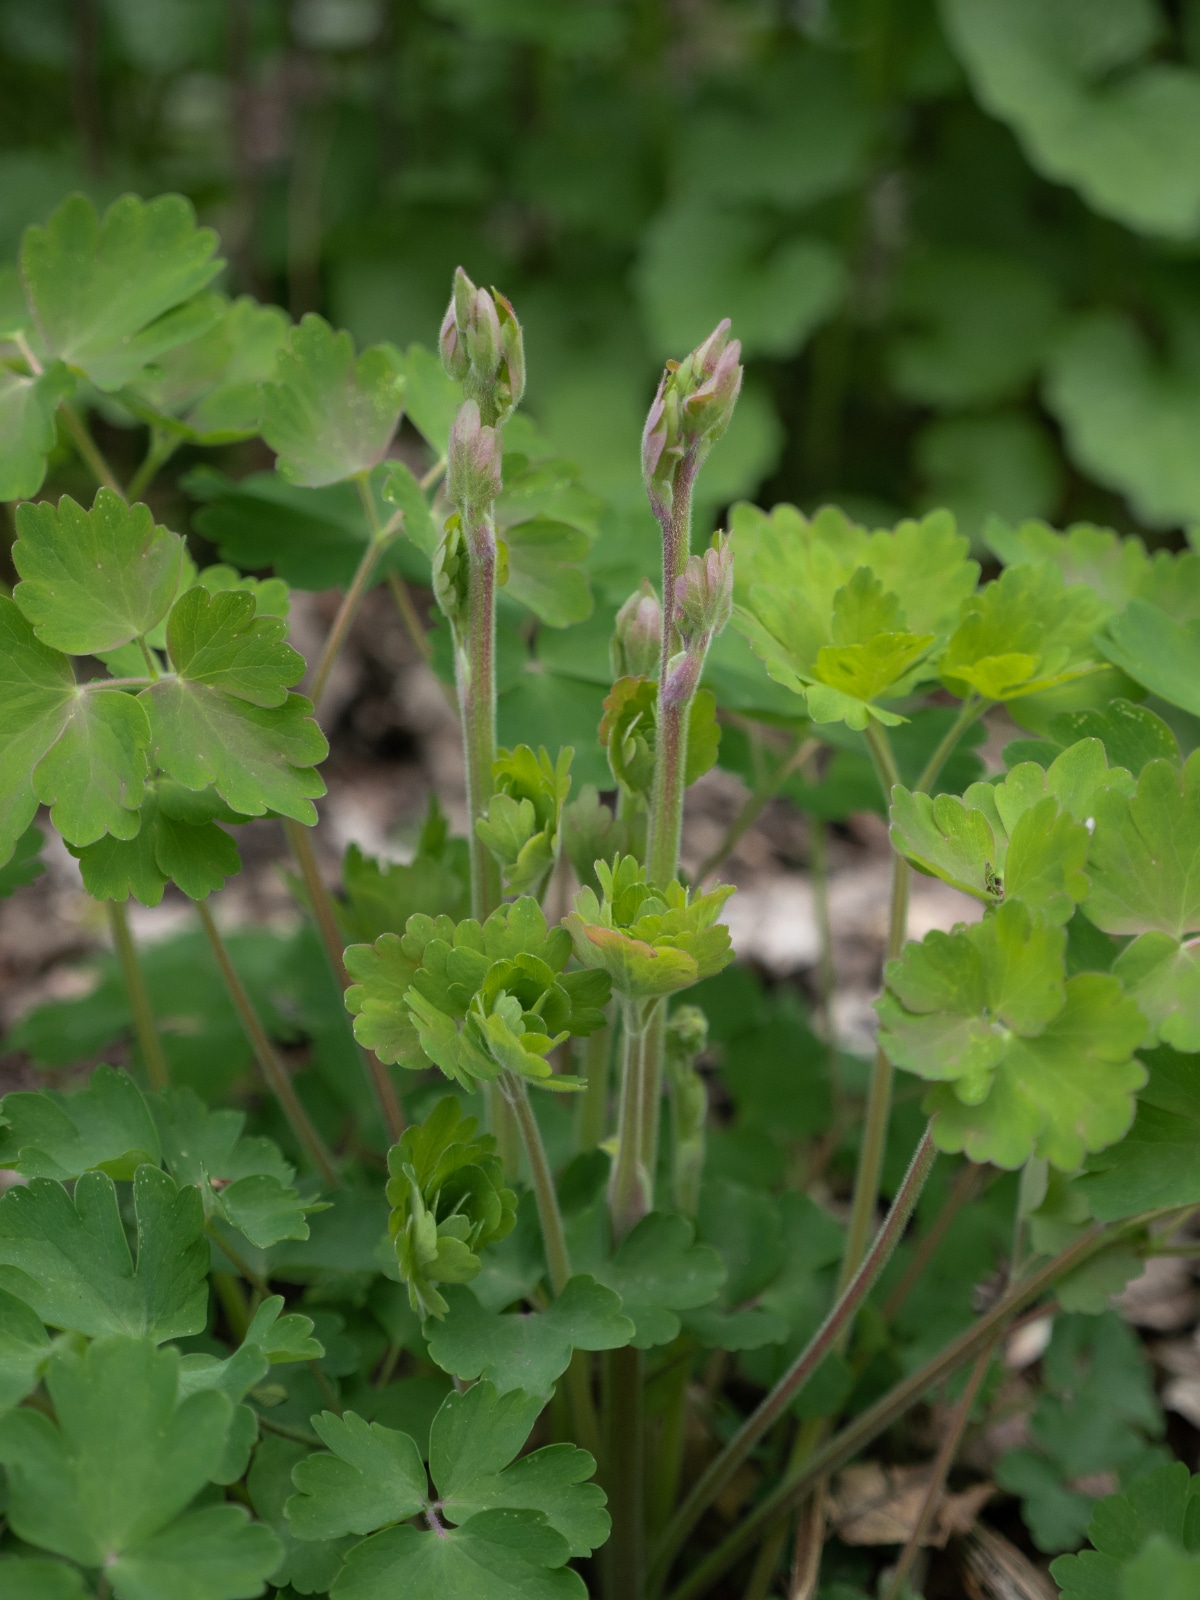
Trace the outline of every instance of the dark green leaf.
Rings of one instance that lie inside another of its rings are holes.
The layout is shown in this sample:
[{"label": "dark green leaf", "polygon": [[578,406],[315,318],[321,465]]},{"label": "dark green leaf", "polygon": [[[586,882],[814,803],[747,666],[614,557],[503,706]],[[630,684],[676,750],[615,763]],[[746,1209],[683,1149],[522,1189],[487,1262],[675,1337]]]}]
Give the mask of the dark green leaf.
[{"label": "dark green leaf", "polygon": [[8,1124],[0,1129],[0,1165],[18,1169],[24,1176],[72,1180],[91,1170],[102,1170],[114,1179],[133,1179],[136,1168],[145,1162],[157,1166],[161,1157],[158,1135],[141,1093],[127,1074],[102,1065],[94,1070],[88,1087],[67,1095],[51,1089],[9,1093],[0,1104],[0,1118]]}]

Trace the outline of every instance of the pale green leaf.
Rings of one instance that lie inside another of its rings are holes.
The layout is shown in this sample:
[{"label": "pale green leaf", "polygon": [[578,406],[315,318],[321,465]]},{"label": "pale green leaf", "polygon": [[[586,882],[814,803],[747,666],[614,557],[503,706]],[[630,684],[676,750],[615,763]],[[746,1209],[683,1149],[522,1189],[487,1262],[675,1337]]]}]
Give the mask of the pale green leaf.
[{"label": "pale green leaf", "polygon": [[1122,614],[1112,618],[1098,638],[1098,644],[1110,661],[1154,693],[1194,715],[1200,714],[1200,619],[1179,624],[1159,607],[1141,599],[1133,599]]},{"label": "pale green leaf", "polygon": [[506,592],[550,626],[564,628],[586,620],[591,614],[593,603],[587,577],[581,567],[590,550],[588,536],[567,524],[540,517],[506,528],[502,537],[507,556]]},{"label": "pale green leaf", "polygon": [[38,492],[45,478],[47,459],[57,440],[56,414],[61,401],[69,397],[75,387],[73,376],[61,362],[53,361],[40,375],[27,376],[0,365],[0,500],[28,499]]}]

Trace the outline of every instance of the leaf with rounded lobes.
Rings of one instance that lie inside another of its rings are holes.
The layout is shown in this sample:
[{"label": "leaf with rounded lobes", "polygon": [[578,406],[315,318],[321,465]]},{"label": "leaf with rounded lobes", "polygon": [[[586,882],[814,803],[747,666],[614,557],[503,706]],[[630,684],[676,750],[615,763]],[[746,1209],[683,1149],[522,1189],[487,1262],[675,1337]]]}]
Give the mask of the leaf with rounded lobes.
[{"label": "leaf with rounded lobes", "polygon": [[172,608],[167,629],[167,647],[171,662],[182,679],[219,690],[263,708],[281,707],[289,697],[287,690],[304,675],[304,659],[286,643],[287,625],[281,617],[258,615],[255,597],[241,588],[212,593],[200,583],[184,593]]},{"label": "leaf with rounded lobes", "polygon": [[[1186,1600],[1195,1590],[1195,1560],[1184,1567],[1184,1587],[1169,1588],[1170,1576],[1157,1566],[1162,1540],[1177,1559],[1186,1562],[1200,1552],[1200,1477],[1192,1477],[1184,1463],[1176,1461],[1135,1477],[1122,1492],[1105,1497],[1096,1504],[1086,1533],[1093,1549],[1058,1557],[1050,1571],[1061,1590],[1061,1600],[1138,1600],[1152,1595],[1162,1600]],[[1156,1565],[1150,1574],[1139,1568],[1139,1558],[1147,1549]]]},{"label": "leaf with rounded lobes", "polygon": [[677,1214],[654,1212],[642,1219],[621,1243],[610,1259],[592,1259],[587,1253],[573,1252],[578,1264],[620,1295],[624,1313],[634,1321],[633,1347],[643,1350],[669,1343],[679,1335],[681,1323],[677,1313],[707,1306],[716,1298],[726,1281],[726,1269],[718,1253],[708,1245],[696,1243],[693,1223]]},{"label": "leaf with rounded lobes", "polygon": [[505,529],[501,540],[508,554],[505,592],[531,610],[544,624],[561,629],[586,620],[592,614],[593,602],[588,579],[580,564],[586,559],[591,544],[586,534],[577,528],[541,516]]},{"label": "leaf with rounded lobes", "polygon": [[5,1096],[0,1106],[0,1165],[31,1177],[53,1178],[65,1183],[96,1169],[118,1180],[130,1180],[143,1162],[158,1166],[162,1154],[158,1134],[140,1090],[127,1073],[102,1064],[94,1070],[88,1086],[68,1095],[49,1088],[37,1092],[16,1091]]},{"label": "leaf with rounded lobes", "polygon": [[114,1182],[105,1172],[89,1171],[79,1179],[72,1198],[58,1182],[34,1177],[27,1186],[11,1188],[0,1202],[0,1285],[29,1304],[47,1324],[96,1337],[112,1333],[144,1334],[159,1343],[201,1332],[206,1322],[209,1251],[203,1232],[203,1208],[198,1190],[177,1187],[169,1176],[146,1164],[135,1173],[133,1194],[137,1223],[137,1259],[135,1264],[119,1213]]},{"label": "leaf with rounded lobes", "polygon": [[364,1048],[372,1049],[383,1062],[421,1070],[427,1065],[419,1036],[404,999],[420,962],[405,951],[401,934],[385,932],[372,945],[358,944],[347,947],[344,958],[348,975],[355,980],[346,991],[345,1003],[354,1020],[354,1036]]},{"label": "leaf with rounded lobes", "polygon": [[227,1397],[213,1389],[181,1396],[179,1354],[172,1349],[158,1350],[143,1339],[118,1337],[99,1340],[84,1352],[62,1351],[51,1362],[47,1381],[57,1420],[23,1409],[0,1421],[0,1455],[9,1470],[9,1520],[25,1541],[90,1568],[105,1568],[117,1600],[141,1600],[170,1593],[172,1600],[227,1600],[256,1593],[280,1557],[279,1543],[267,1528],[250,1524],[242,1507],[220,1505],[189,1512],[184,1508],[219,1470],[234,1409]]},{"label": "leaf with rounded lobes", "polygon": [[627,1346],[635,1334],[634,1322],[622,1313],[619,1295],[583,1273],[572,1278],[560,1296],[543,1312],[502,1314],[486,1311],[466,1286],[446,1285],[447,1317],[437,1325],[426,1324],[431,1358],[445,1370],[463,1379],[486,1378],[502,1393],[519,1388],[530,1394],[548,1395],[555,1380],[568,1366],[572,1349],[603,1350]]},{"label": "leaf with rounded lobes", "polygon": [[0,867],[0,899],[8,898],[19,889],[33,882],[44,873],[45,867],[40,855],[44,839],[42,831],[32,824],[16,841],[11,857],[5,866]]},{"label": "leaf with rounded lobes", "polygon": [[33,770],[33,786],[38,799],[50,808],[50,820],[69,845],[85,846],[108,834],[120,840],[136,836],[148,769],[147,749],[151,741],[150,724],[140,700],[120,691],[105,691],[101,685],[76,687],[63,706],[60,728]]},{"label": "leaf with rounded lobes", "polygon": [[1110,661],[1161,698],[1193,714],[1200,714],[1200,618],[1178,623],[1150,601],[1135,598],[1120,615],[1112,618],[1098,638],[1098,643]]},{"label": "leaf with rounded lobes", "polygon": [[51,1343],[40,1318],[23,1301],[4,1291],[0,1291],[0,1414],[16,1405],[37,1386],[43,1366],[51,1350]]},{"label": "leaf with rounded lobes", "polygon": [[1144,1054],[1150,1076],[1146,1087],[1139,1093],[1137,1112],[1132,1128],[1121,1141],[1089,1159],[1086,1174],[1077,1183],[1095,1217],[1102,1221],[1113,1221],[1145,1211],[1200,1203],[1200,1094],[1197,1090],[1194,1058],[1164,1047]]},{"label": "leaf with rounded lobes", "polygon": [[291,331],[277,357],[274,378],[263,385],[262,436],[277,455],[277,470],[286,481],[311,488],[329,485],[371,470],[383,459],[398,426],[406,387],[398,353],[386,346],[373,346],[355,359],[353,340],[348,332],[336,332],[321,318],[310,313]]},{"label": "leaf with rounded lobes", "polygon": [[52,361],[40,375],[27,376],[0,366],[0,454],[0,499],[12,501],[27,499],[38,493],[45,478],[47,459],[57,440],[56,417],[60,402],[74,392],[75,378],[61,362]]},{"label": "leaf with rounded lobes", "polygon": [[42,643],[68,654],[81,655],[110,651],[150,631],[165,617],[177,593],[184,570],[184,539],[155,523],[148,506],[128,505],[109,488],[101,487],[89,512],[64,494],[56,506],[48,502],[21,505],[17,512],[18,538],[12,549],[13,561],[21,578],[12,595]]},{"label": "leaf with rounded lobes", "polygon": [[1139,934],[1154,930],[1178,940],[1200,929],[1200,754],[1193,754],[1181,770],[1168,761],[1155,760],[1145,766],[1133,797],[1111,792],[1098,797],[1089,863],[1091,891],[1084,905],[1085,914],[1098,927],[1111,934]]},{"label": "leaf with rounded lobes", "polygon": [[379,1424],[369,1424],[351,1410],[339,1417],[328,1411],[312,1419],[312,1426],[329,1453],[316,1453],[297,1464],[292,1474],[297,1493],[288,1500],[285,1512],[294,1535],[303,1540],[323,1540],[350,1534],[366,1535],[392,1523],[407,1521],[426,1506],[429,1495],[425,1467],[414,1441],[406,1434]]},{"label": "leaf with rounded lobes", "polygon": [[1149,1024],[1147,1044],[1163,1043],[1188,1052],[1200,1051],[1200,961],[1194,942],[1183,944],[1165,934],[1152,931],[1141,935],[1117,956],[1111,969]]},{"label": "leaf with rounded lobes", "polygon": [[58,1561],[18,1557],[6,1559],[0,1557],[0,1586],[7,1600],[90,1600],[82,1574],[76,1569]]},{"label": "leaf with rounded lobes", "polygon": [[212,304],[185,305],[215,277],[224,264],[214,256],[218,240],[213,230],[196,228],[193,206],[179,195],[164,195],[145,203],[134,195],[121,196],[99,218],[90,201],[78,193],[61,202],[45,225],[27,228],[21,245],[21,272],[36,325],[49,353],[83,374],[100,389],[111,392],[136,379],[149,364],[179,344],[197,336],[212,320]]},{"label": "leaf with rounded lobes", "polygon": [[1051,732],[1063,747],[1083,738],[1099,739],[1112,766],[1126,769],[1136,779],[1151,760],[1159,759],[1179,763],[1181,754],[1176,736],[1164,720],[1147,708],[1122,698],[1111,700],[1105,709],[1061,713],[1052,723]]},{"label": "leaf with rounded lobes", "polygon": [[1010,567],[965,604],[959,624],[950,639],[940,663],[941,679],[952,692],[961,696],[972,691],[991,701],[1006,701],[1061,684],[1096,670],[1101,663],[1091,638],[1105,611],[1102,603],[1091,590],[1081,585],[1065,586],[1059,569],[1050,562]]},{"label": "leaf with rounded lobes", "polygon": [[141,811],[141,827],[130,841],[107,836],[83,848],[69,847],[78,860],[86,889],[94,899],[124,901],[132,894],[145,906],[159,905],[167,883],[173,880],[190,899],[202,900],[239,872],[241,863],[234,839],[212,820],[193,824],[171,813],[180,809],[173,796],[162,793],[163,788],[178,789],[175,785],[148,790]]},{"label": "leaf with rounded lobes", "polygon": [[353,1547],[330,1592],[333,1600],[394,1600],[399,1593],[412,1600],[528,1600],[586,1600],[587,1591],[579,1575],[566,1566],[570,1546],[539,1513],[501,1509],[479,1513],[461,1528],[424,1532],[411,1525],[388,1529]]}]

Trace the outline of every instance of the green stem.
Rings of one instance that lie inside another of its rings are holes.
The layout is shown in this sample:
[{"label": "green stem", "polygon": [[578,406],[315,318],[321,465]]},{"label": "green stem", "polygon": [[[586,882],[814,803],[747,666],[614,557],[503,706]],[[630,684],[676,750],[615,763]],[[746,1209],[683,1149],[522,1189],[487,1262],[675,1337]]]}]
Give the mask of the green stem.
[{"label": "green stem", "polygon": [[456,628],[455,651],[456,678],[464,741],[471,873],[472,915],[483,922],[502,900],[499,866],[475,832],[475,821],[486,815],[494,790],[496,696],[494,679],[496,554],[494,527],[489,516],[463,528],[469,559],[468,603],[465,636]]},{"label": "green stem", "polygon": [[306,1152],[326,1187],[332,1189],[338,1187],[338,1176],[328,1149],[297,1096],[289,1076],[277,1056],[230,958],[228,951],[206,903],[202,901],[193,901],[214,957],[264,1078],[275,1097],[297,1141]]},{"label": "green stem", "polygon": [[108,488],[124,500],[126,495],[109,464],[92,437],[84,422],[67,400],[60,404],[60,413],[79,455],[100,484]]},{"label": "green stem", "polygon": [[669,1373],[665,1380],[670,1386],[663,1414],[657,1462],[649,1495],[648,1516],[650,1530],[655,1533],[666,1524],[677,1501],[682,1475],[685,1450],[689,1387],[692,1363],[689,1351]]},{"label": "green stem", "polygon": [[640,1101],[640,1157],[645,1176],[648,1209],[653,1207],[657,1175],[663,1094],[662,1085],[666,1043],[667,1007],[662,1001],[656,1008],[645,1031],[639,1089]]},{"label": "green stem", "polygon": [[651,1593],[657,1593],[674,1558],[701,1515],[726,1486],[758,1442],[785,1413],[830,1352],[837,1348],[902,1236],[918,1200],[936,1154],[930,1132],[925,1131],[890,1210],[866,1257],[818,1330],[752,1414],[695,1483],[663,1537],[652,1571]]},{"label": "green stem", "polygon": [[607,1024],[586,1039],[584,1046],[584,1060],[583,1073],[586,1085],[578,1101],[577,1146],[581,1153],[597,1148],[604,1139],[607,1128],[608,1098],[613,1029],[611,1024]]},{"label": "green stem", "polygon": [[118,901],[107,901],[109,924],[115,950],[132,1016],[136,1036],[150,1087],[155,1090],[166,1088],[169,1082],[169,1070],[133,939],[125,906]]},{"label": "green stem", "polygon": [[318,712],[331,673],[343,646],[348,631],[370,583],[380,556],[389,540],[381,534],[369,483],[363,473],[355,479],[371,531],[371,536],[360,560],[350,585],[345,592],[308,687],[308,695]]},{"label": "green stem", "polygon": [[606,1352],[604,1359],[605,1467],[609,1510],[612,1520],[612,1534],[602,1553],[605,1600],[641,1600],[645,1592],[645,1513],[644,1362],[642,1352],[631,1347]]},{"label": "green stem", "polygon": [[254,1270],[244,1258],[235,1246],[231,1245],[212,1219],[205,1222],[205,1231],[216,1246],[232,1264],[241,1278],[251,1285],[258,1297],[265,1297],[269,1292],[269,1286]]},{"label": "green stem", "polygon": [[324,1443],[312,1432],[282,1424],[275,1421],[261,1411],[257,1411],[256,1415],[259,1423],[263,1429],[278,1436],[306,1445],[314,1449],[321,1449]]},{"label": "green stem", "polygon": [[1115,1235],[1136,1230],[1146,1219],[1140,1217],[1113,1229],[1101,1226],[1092,1228],[1002,1298],[997,1305],[917,1371],[897,1385],[815,1453],[803,1467],[786,1474],[769,1494],[742,1519],[737,1528],[672,1591],[668,1600],[697,1600],[748,1550],[754,1548],[780,1518],[789,1516],[816,1484],[849,1461],[938,1384],[992,1342],[998,1330],[1063,1277],[1108,1244]]},{"label": "green stem", "polygon": [[982,715],[986,707],[983,701],[973,694],[969,694],[964,701],[955,720],[931,755],[916,784],[916,792],[928,792],[939,776],[945,763],[953,752],[966,730]]},{"label": "green stem", "polygon": [[432,659],[432,646],[405,580],[395,571],[387,573],[387,582],[398,612],[412,641],[421,657],[428,664]]},{"label": "green stem", "polygon": [[223,1310],[235,1343],[239,1344],[243,1341],[251,1320],[247,1299],[238,1278],[233,1274],[214,1270],[211,1275],[215,1292]]},{"label": "green stem", "polygon": [[[283,824],[288,843],[302,876],[310,908],[319,933],[331,973],[341,994],[349,985],[349,978],[344,965],[343,946],[331,897],[322,879],[308,828],[293,819],[285,818]],[[372,1051],[357,1046],[390,1143],[397,1143],[405,1128],[405,1118],[393,1083],[386,1067]],[[350,1017],[346,1015],[346,1025],[350,1027]]]},{"label": "green stem", "polygon": [[634,1015],[632,1007],[627,1007],[623,1017],[622,1036],[622,1064],[616,1159],[610,1176],[608,1202],[614,1242],[622,1240],[650,1208],[641,1145],[642,1123],[642,1077],[646,1030]]},{"label": "green stem", "polygon": [[182,436],[163,432],[152,427],[149,446],[146,454],[130,482],[128,488],[128,497],[131,502],[139,500],[154,478],[182,443]]},{"label": "green stem", "polygon": [[647,875],[650,883],[661,888],[670,883],[677,873],[683,818],[689,717],[693,696],[668,698],[668,675],[664,667],[659,691],[656,734],[656,753],[648,828]]}]

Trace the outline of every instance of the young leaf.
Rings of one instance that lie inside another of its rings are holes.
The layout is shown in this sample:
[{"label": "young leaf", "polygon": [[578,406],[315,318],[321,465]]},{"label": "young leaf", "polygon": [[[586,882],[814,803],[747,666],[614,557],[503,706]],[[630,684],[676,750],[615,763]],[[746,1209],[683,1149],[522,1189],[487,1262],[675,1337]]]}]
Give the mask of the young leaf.
[{"label": "young leaf", "polygon": [[1142,599],[1134,599],[1120,616],[1112,618],[1097,639],[1100,647],[1111,662],[1161,698],[1195,715],[1200,713],[1200,691],[1197,687],[1197,674],[1200,670],[1200,618],[1178,623],[1160,607]]},{"label": "young leaf", "polygon": [[410,1436],[378,1424],[368,1424],[352,1411],[339,1417],[328,1411],[312,1419],[312,1426],[329,1452],[310,1455],[296,1466],[292,1477],[298,1492],[287,1502],[286,1515],[296,1537],[307,1540],[328,1539],[347,1534],[365,1535],[391,1523],[406,1521],[427,1506],[428,1486],[423,1460]]},{"label": "young leaf", "polygon": [[485,1310],[467,1287],[447,1285],[448,1314],[436,1327],[426,1328],[431,1358],[445,1370],[462,1379],[486,1378],[503,1393],[517,1388],[545,1396],[569,1363],[572,1349],[597,1350],[619,1348],[631,1342],[635,1332],[634,1324],[622,1311],[619,1296],[587,1275],[576,1275],[545,1312],[499,1314]]},{"label": "young leaf", "polygon": [[145,505],[130,506],[108,488],[100,488],[89,512],[65,494],[56,506],[48,502],[21,505],[17,512],[18,539],[13,547],[13,560],[21,579],[13,595],[41,643],[68,654],[83,655],[110,651],[150,631],[167,615],[184,574],[185,543],[179,536],[156,524]]},{"label": "young leaf", "polygon": [[37,1386],[44,1364],[51,1351],[51,1343],[40,1318],[23,1301],[4,1291],[0,1291],[0,1414],[16,1405]]},{"label": "young leaf", "polygon": [[465,841],[455,840],[452,849],[440,849],[436,855],[422,845],[411,863],[384,862],[364,855],[355,843],[348,847],[342,864],[343,902],[336,908],[345,937],[353,941],[373,942],[386,932],[401,935],[410,916],[422,911],[432,916],[446,915],[458,922],[468,909],[469,890],[465,872]]},{"label": "young leaf", "polygon": [[991,701],[1005,701],[1057,685],[1097,669],[1100,662],[1090,640],[1103,615],[1103,606],[1092,591],[1081,585],[1065,586],[1058,568],[1048,563],[1011,567],[964,605],[962,618],[941,659],[941,677],[952,692],[963,696],[970,690]]},{"label": "young leaf", "polygon": [[948,934],[933,932],[886,968],[887,991],[878,1003],[881,1045],[896,1065],[938,1084],[925,1097],[939,1147],[1014,1168],[1034,1154],[1067,1171],[1077,1168],[1086,1153],[1115,1143],[1133,1119],[1133,1097],[1146,1075],[1132,1053],[1144,1036],[1144,1021],[1115,979],[1090,972],[1064,981],[1065,936],[1060,930],[1032,921],[1024,905],[1008,901],[978,925]]},{"label": "young leaf", "polygon": [[500,750],[493,764],[495,790],[486,818],[476,820],[476,833],[504,869],[506,890],[512,894],[537,893],[558,857],[561,814],[570,790],[571,749],[561,750],[553,764],[544,746],[536,756],[528,746],[520,745],[514,751]]},{"label": "young leaf", "polygon": [[44,225],[27,228],[21,246],[21,271],[33,317],[47,349],[102,390],[112,391],[137,378],[145,367],[178,344],[196,336],[212,317],[211,307],[203,306],[199,320],[184,303],[201,291],[224,265],[214,257],[218,239],[211,230],[196,228],[192,205],[179,195],[164,195],[146,203],[131,194],[119,198],[99,219],[89,199],[77,194],[65,199]]},{"label": "young leaf", "polygon": [[310,825],[317,819],[312,799],[325,791],[314,767],[328,753],[325,738],[311,715],[311,702],[286,690],[303,672],[303,660],[282,641],[283,624],[274,618],[255,618],[253,597],[236,590],[211,596],[199,586],[187,592],[173,608],[168,625],[168,650],[178,676],[161,678],[138,697],[147,706],[160,767],[187,789],[200,790],[211,786],[236,812],[257,817],[270,809]]},{"label": "young leaf", "polygon": [[53,360],[40,375],[25,375],[0,365],[0,464],[0,498],[12,501],[28,499],[39,491],[45,478],[47,459],[57,440],[56,416],[60,402],[71,395],[76,381],[63,363]]},{"label": "young leaf", "polygon": [[275,377],[263,387],[262,436],[278,456],[277,470],[287,482],[309,487],[326,486],[371,470],[384,458],[400,420],[405,384],[396,353],[384,346],[371,347],[355,359],[353,342],[348,332],[336,333],[319,317],[310,313],[291,331],[277,358]]},{"label": "young leaf", "polygon": [[0,867],[0,899],[8,898],[19,889],[33,882],[44,873],[46,867],[39,856],[45,837],[40,829],[32,825],[16,840],[11,857],[5,866]]},{"label": "young leaf", "polygon": [[[1086,1532],[1093,1549],[1061,1557],[1052,1564],[1051,1573],[1061,1590],[1062,1600],[1107,1600],[1108,1596],[1122,1597],[1121,1575],[1155,1535],[1165,1539],[1185,1553],[1200,1554],[1200,1477],[1192,1477],[1183,1463],[1176,1461],[1134,1479],[1124,1491],[1106,1497],[1095,1504]],[[1130,1600],[1134,1594],[1156,1595],[1165,1600],[1164,1590],[1157,1585],[1138,1590],[1124,1590]]]},{"label": "young leaf", "polygon": [[113,1180],[103,1172],[87,1172],[79,1179],[72,1198],[58,1182],[34,1177],[27,1186],[10,1189],[0,1202],[0,1285],[30,1305],[47,1324],[95,1336],[121,1332],[147,1336],[159,1343],[201,1332],[206,1321],[209,1250],[203,1235],[203,1207],[195,1188],[178,1189],[170,1177],[146,1164],[136,1171],[133,1190],[138,1245],[136,1265],[122,1224]]},{"label": "young leaf", "polygon": [[1191,878],[1200,862],[1200,756],[1192,755],[1181,772],[1170,762],[1155,759],[1143,769],[1134,797],[1111,793],[1098,799],[1089,867],[1092,888],[1083,908],[1090,921],[1107,933],[1139,935],[1120,955],[1113,969],[1153,1026],[1153,1036],[1186,1051],[1200,1048],[1200,964],[1187,936],[1200,930],[1200,895]]},{"label": "young leaf", "polygon": [[0,1105],[0,1166],[13,1168],[27,1177],[53,1178],[65,1183],[97,1169],[117,1180],[131,1179],[142,1163],[160,1164],[159,1137],[140,1091],[128,1075],[103,1064],[94,1070],[88,1087],[67,1095],[49,1088],[36,1092],[17,1091],[6,1095]]},{"label": "young leaf", "polygon": [[1109,1222],[1161,1207],[1183,1206],[1200,1203],[1200,1095],[1195,1084],[1195,1060],[1165,1047],[1145,1054],[1150,1074],[1148,1084],[1139,1092],[1137,1112],[1132,1128],[1121,1141],[1089,1159],[1088,1170],[1078,1185],[1096,1219]]},{"label": "young leaf", "polygon": [[635,1322],[632,1346],[642,1350],[669,1343],[680,1334],[679,1311],[692,1311],[711,1304],[726,1282],[726,1269],[719,1255],[709,1245],[696,1243],[694,1226],[683,1216],[656,1212],[644,1217],[624,1239],[610,1260],[594,1262],[578,1252],[579,1264],[620,1295],[623,1312]]},{"label": "young leaf", "polygon": [[186,1600],[230,1600],[256,1592],[280,1558],[277,1538],[235,1505],[215,1505],[189,1512],[184,1509],[219,1468],[232,1413],[230,1400],[213,1390],[179,1396],[179,1355],[139,1339],[113,1338],[99,1340],[82,1354],[64,1350],[52,1361],[47,1381],[57,1420],[23,1408],[0,1420],[0,1456],[9,1471],[9,1520],[24,1541],[91,1569],[104,1568],[118,1600],[168,1593]]}]

